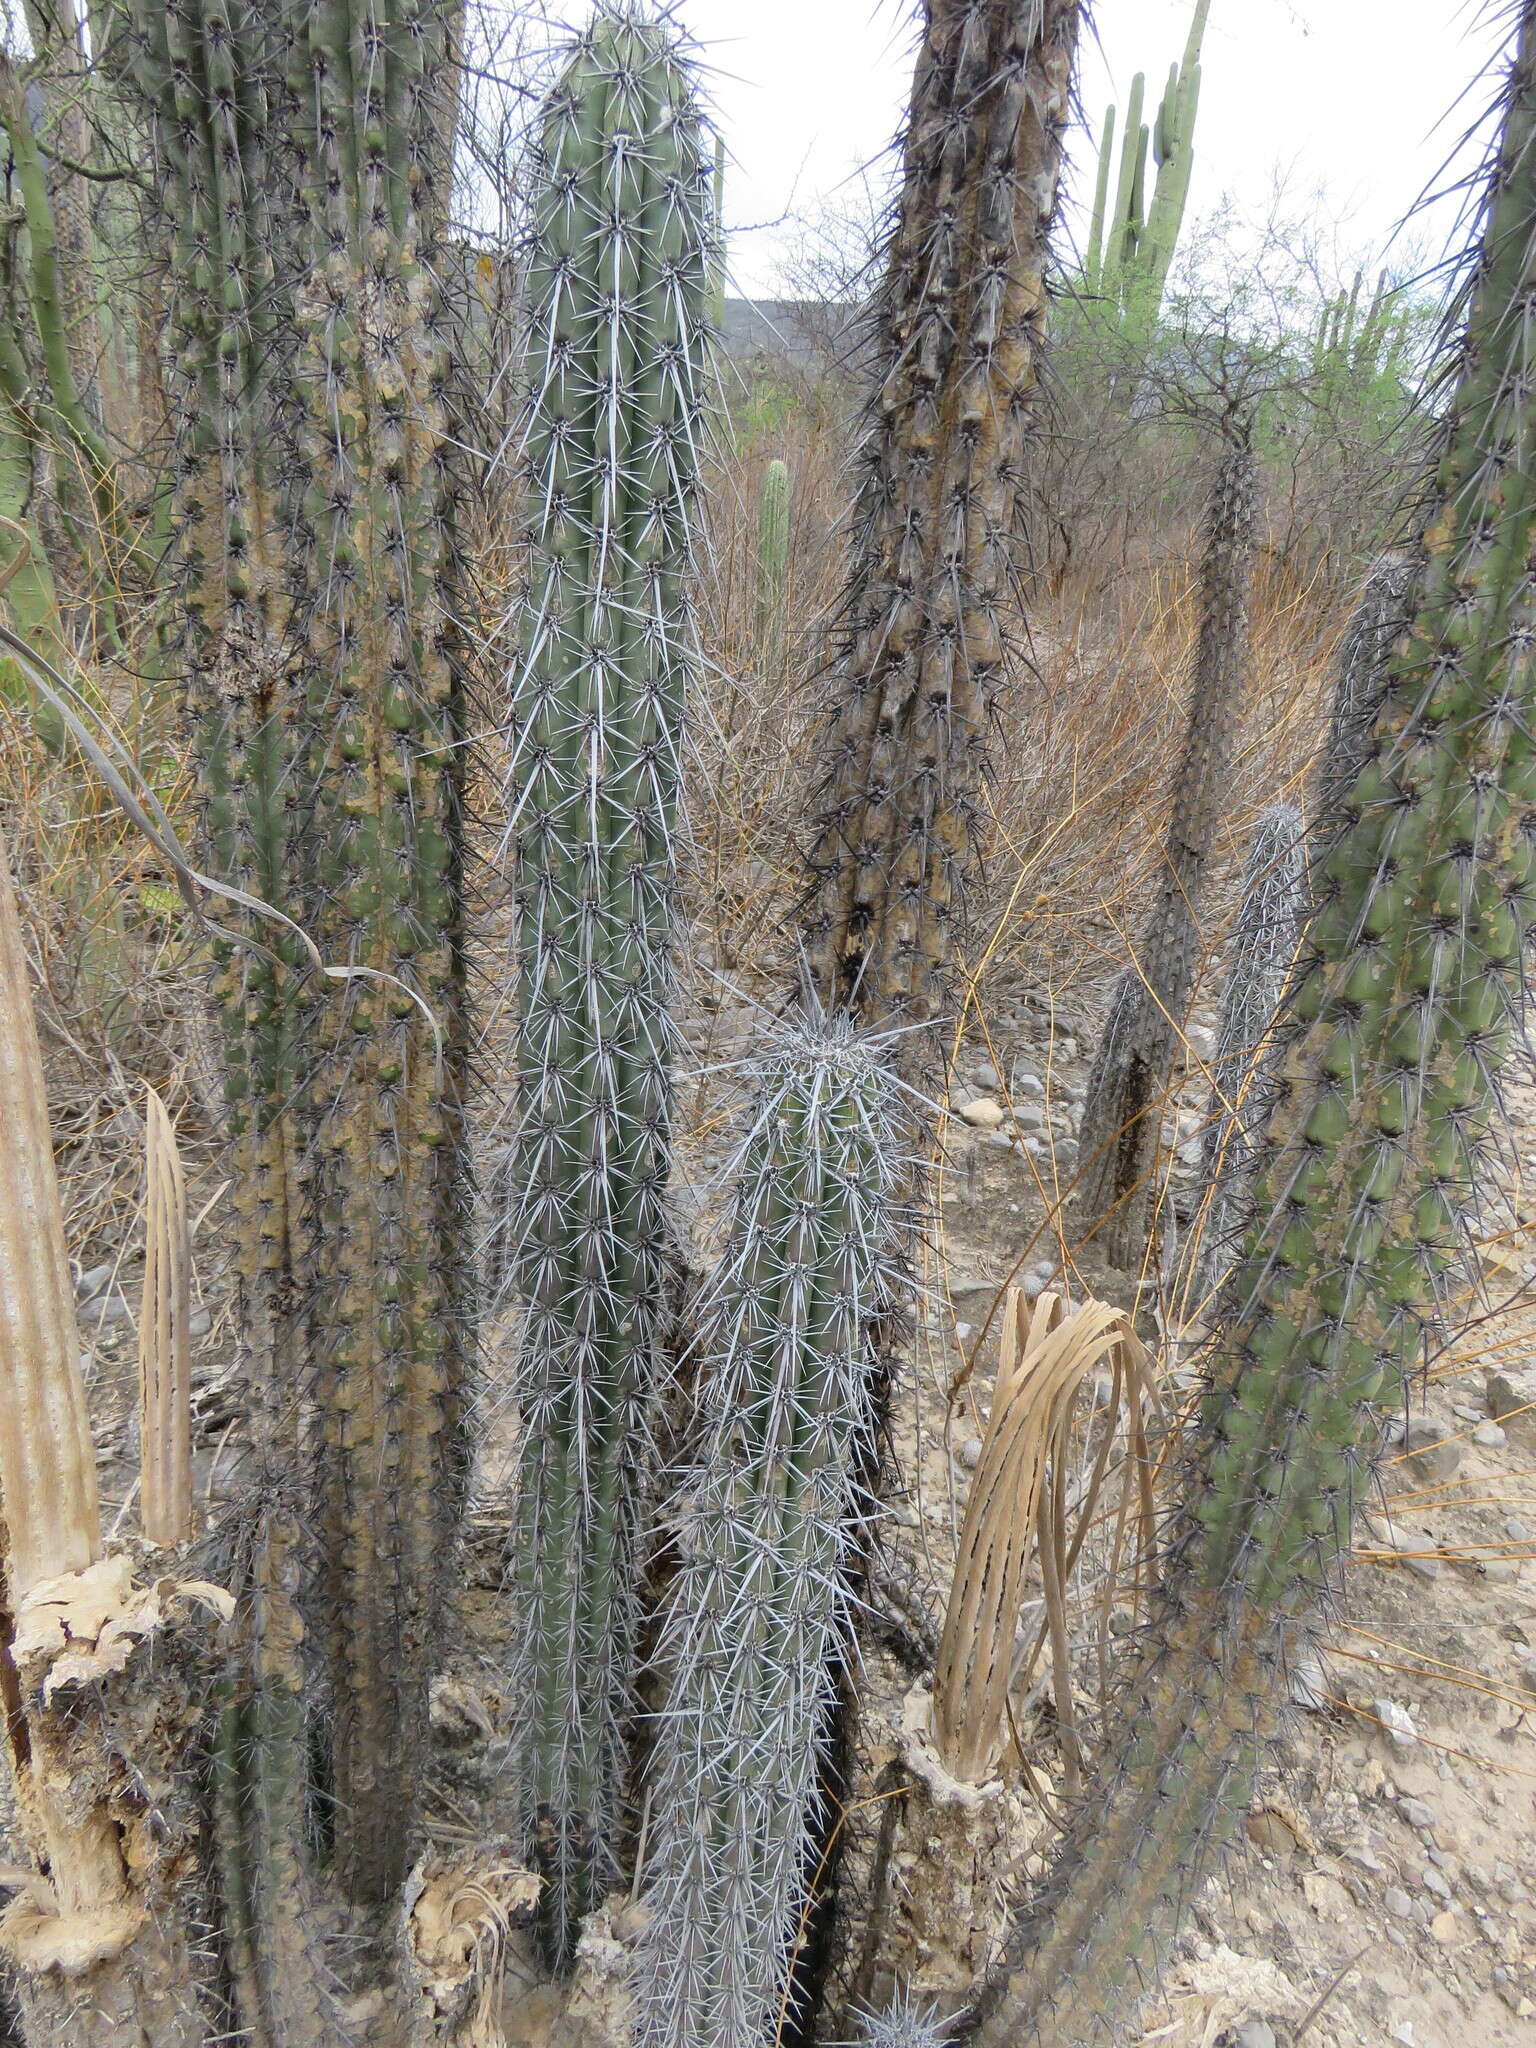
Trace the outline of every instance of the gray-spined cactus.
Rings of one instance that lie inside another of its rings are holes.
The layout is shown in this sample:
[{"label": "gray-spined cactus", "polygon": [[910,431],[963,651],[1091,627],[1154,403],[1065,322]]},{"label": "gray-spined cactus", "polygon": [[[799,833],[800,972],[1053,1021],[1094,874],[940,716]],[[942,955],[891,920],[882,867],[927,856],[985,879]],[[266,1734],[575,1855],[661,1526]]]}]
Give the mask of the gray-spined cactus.
[{"label": "gray-spined cactus", "polygon": [[651,1847],[642,1890],[652,1916],[640,1957],[637,2040],[646,2048],[753,2048],[769,2035],[782,2001],[807,1885],[808,1830],[817,1806],[818,1744],[832,1700],[835,1668],[850,1639],[849,1551],[859,1541],[859,1474],[868,1468],[875,1422],[875,1332],[900,1305],[902,1220],[897,1192],[911,1147],[899,1091],[880,1048],[855,1036],[846,1021],[787,1030],[765,1061],[735,1173],[730,1241],[700,1307],[701,1419],[698,1462],[680,1477],[683,1563],[663,1621],[656,1676],[663,1689],[649,1779]]},{"label": "gray-spined cactus", "polygon": [[1314,854],[1326,851],[1327,844],[1347,823],[1344,813],[1350,793],[1370,749],[1372,731],[1386,683],[1388,656],[1409,622],[1411,596],[1419,565],[1410,550],[1387,552],[1373,566],[1340,642],[1329,729],[1319,756],[1313,812]]},{"label": "gray-spined cactus", "polygon": [[1523,0],[1458,361],[1425,490],[1421,565],[1348,804],[1349,822],[1327,855],[1293,991],[1277,1029],[1272,1106],[1259,1143],[1253,1207],[1184,1474],[1156,1608],[1108,1718],[1102,1770],[973,2017],[982,2048],[1065,2048],[1125,2037],[1125,2012],[1158,1946],[1247,1804],[1258,1738],[1272,1726],[1290,1630],[1347,1545],[1381,1431],[1381,1404],[1399,1400],[1403,1370],[1421,1356],[1472,1200],[1514,1014],[1524,998],[1523,945],[1536,917],[1536,416],[1529,367],[1536,344],[1536,0]]},{"label": "gray-spined cactus", "polygon": [[517,1120],[509,1182],[521,1208],[511,1235],[511,1286],[522,1307],[513,1373],[524,1428],[512,1549],[517,1715],[512,1752],[529,1851],[545,1880],[540,1927],[552,1962],[570,1960],[580,1917],[611,1882],[620,1795],[622,1727],[633,1700],[637,1515],[646,1430],[657,1382],[658,1323],[669,1256],[664,1200],[670,1152],[669,1021],[681,719],[695,651],[686,583],[707,374],[707,303],[714,233],[710,162],[691,76],[675,35],[640,5],[603,5],[571,53],[550,96],[538,141],[529,283],[527,462],[532,574],[512,695],[511,861],[517,907]]},{"label": "gray-spined cactus", "polygon": [[1297,806],[1283,802],[1268,809],[1259,820],[1245,865],[1222,999],[1218,1036],[1211,1066],[1212,1095],[1204,1142],[1204,1163],[1211,1189],[1203,1229],[1204,1261],[1200,1277],[1201,1292],[1209,1295],[1220,1277],[1250,1185],[1254,1135],[1262,1124],[1266,1105],[1262,1082],[1266,1043],[1300,939],[1306,904],[1307,873],[1303,815]]}]

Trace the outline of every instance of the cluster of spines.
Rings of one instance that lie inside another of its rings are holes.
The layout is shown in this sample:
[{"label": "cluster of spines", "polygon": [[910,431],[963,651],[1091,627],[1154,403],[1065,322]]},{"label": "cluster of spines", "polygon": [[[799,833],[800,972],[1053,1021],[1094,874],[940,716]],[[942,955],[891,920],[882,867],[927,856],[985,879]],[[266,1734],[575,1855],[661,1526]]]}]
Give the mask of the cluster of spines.
[{"label": "cluster of spines", "polygon": [[1199,637],[1183,755],[1178,769],[1156,903],[1138,947],[1135,966],[1119,986],[1089,1080],[1080,1141],[1083,1169],[1076,1198],[1078,1213],[1111,1263],[1133,1266],[1144,1248],[1145,1217],[1162,1110],[1198,971],[1202,945],[1197,916],[1228,792],[1228,772],[1238,733],[1246,677],[1248,602],[1255,518],[1256,470],[1251,441],[1242,421],[1231,421],[1212,493],[1202,567]]},{"label": "cluster of spines", "polygon": [[1201,1289],[1208,1295],[1217,1281],[1248,1191],[1255,1135],[1262,1123],[1267,1103],[1262,1081],[1269,1035],[1299,943],[1306,906],[1307,873],[1304,820],[1298,806],[1283,802],[1272,807],[1259,819],[1244,867],[1238,911],[1233,924],[1216,1044],[1211,1064],[1211,1105],[1204,1138],[1204,1163],[1211,1190],[1203,1231],[1206,1253]]},{"label": "cluster of spines", "polygon": [[[433,1627],[460,1487],[459,1413],[468,1339],[460,1097],[464,1056],[461,863],[462,668],[451,625],[455,568],[450,329],[432,273],[452,51],[452,10],[438,0],[354,0],[331,10],[177,0],[132,10],[124,49],[158,148],[172,251],[177,430],[174,524],[209,863],[215,872],[294,917],[338,974],[321,983],[291,937],[253,924],[254,945],[220,948],[242,1320],[263,1455],[275,1476],[311,1475],[302,1515],[318,1532],[303,1604],[329,1696],[337,1865],[354,1896],[377,1901],[403,1876],[425,1722]],[[317,1434],[302,1440],[300,1417],[312,1400]]]},{"label": "cluster of spines", "polygon": [[1536,909],[1536,587],[1531,568],[1536,502],[1529,367],[1536,307],[1536,8],[1526,0],[1453,392],[1439,437],[1407,630],[1390,653],[1371,737],[1322,870],[1298,975],[1277,1030],[1272,1109],[1260,1141],[1253,1207],[1179,1502],[1157,1628],[1130,1672],[1105,1745],[1111,1763],[975,2016],[982,2042],[1084,2042],[1110,2033],[1131,1981],[1188,1897],[1247,1793],[1257,1733],[1282,1682],[1286,1621],[1323,1586],[1348,1536],[1379,1433],[1379,1408],[1421,1349],[1459,1243],[1522,983],[1522,949]]},{"label": "cluster of spines", "polygon": [[530,400],[525,438],[531,576],[511,705],[511,859],[517,909],[517,1120],[508,1177],[521,1211],[509,1231],[512,1288],[521,1305],[514,1378],[523,1427],[512,1572],[518,1724],[512,1755],[529,1852],[545,1880],[540,1929],[552,1962],[569,1962],[581,1917],[611,1881],[620,1811],[623,1727],[633,1701],[635,1534],[669,1252],[665,1200],[670,1148],[671,985],[682,714],[695,651],[688,591],[693,505],[704,427],[714,210],[700,109],[678,40],[642,7],[604,5],[566,63],[547,106],[539,141],[528,279]]},{"label": "cluster of spines", "polygon": [[834,1672],[850,1641],[849,1563],[865,1513],[858,1476],[869,1469],[875,1420],[875,1333],[899,1306],[902,1223],[898,1194],[912,1142],[882,1047],[859,1040],[845,1021],[785,1031],[763,1063],[735,1173],[729,1243],[698,1308],[701,1383],[698,1458],[678,1479],[683,1561],[662,1621],[655,1677],[662,1691],[649,1776],[650,1846],[641,1884],[650,1919],[637,1966],[637,2040],[646,2048],[749,2048],[768,2036],[782,2006],[807,1890],[809,1832],[818,1811],[818,1745],[832,1701]]},{"label": "cluster of spines", "polygon": [[1081,0],[1050,0],[1023,10],[1004,0],[936,0],[917,62],[897,223],[872,317],[874,353],[883,370],[861,446],[843,626],[820,751],[825,764],[807,856],[812,878],[803,934],[811,979],[824,1006],[874,1020],[929,1020],[947,1006],[959,898],[974,857],[991,716],[1010,660],[1022,650],[1014,578],[1026,441],[1039,403],[1039,367],[1046,315],[1046,248],[1055,202]]}]

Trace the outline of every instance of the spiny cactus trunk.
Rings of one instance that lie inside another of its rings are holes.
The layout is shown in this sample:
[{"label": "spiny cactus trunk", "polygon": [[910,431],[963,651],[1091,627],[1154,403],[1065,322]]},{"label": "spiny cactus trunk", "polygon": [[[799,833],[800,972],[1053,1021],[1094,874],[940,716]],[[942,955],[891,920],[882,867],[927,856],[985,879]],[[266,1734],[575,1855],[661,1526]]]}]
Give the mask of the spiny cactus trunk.
[{"label": "spiny cactus trunk", "polygon": [[1246,862],[1222,1001],[1218,1039],[1211,1067],[1212,1096],[1204,1142],[1204,1164],[1212,1189],[1202,1232],[1204,1251],[1198,1291],[1208,1298],[1218,1286],[1250,1193],[1254,1141],[1266,1111],[1266,1044],[1299,943],[1306,904],[1307,875],[1303,817],[1297,806],[1280,803],[1262,815]]},{"label": "spiny cactus trunk", "polygon": [[635,1529],[669,1249],[664,1204],[670,1133],[669,1021],[681,719],[694,642],[685,582],[700,441],[712,227],[711,175],[691,80],[671,35],[632,6],[603,6],[555,86],[543,128],[531,279],[529,464],[533,577],[513,698],[512,854],[517,905],[518,1122],[512,1183],[523,1206],[512,1233],[513,1287],[523,1306],[514,1370],[523,1427],[513,1571],[517,1713],[512,1752],[530,1854],[546,1880],[539,1925],[551,1961],[570,1961],[580,1920],[614,1876],[625,1724],[634,1682]]},{"label": "spiny cactus trunk", "polygon": [[1344,827],[1346,803],[1370,751],[1392,648],[1409,623],[1411,601],[1422,564],[1407,550],[1385,554],[1375,563],[1341,641],[1329,729],[1319,757],[1312,835],[1314,859],[1325,856],[1330,841]]},{"label": "spiny cactus trunk", "polygon": [[1048,234],[1054,210],[1081,1],[931,0],[913,88],[898,224],[874,314],[875,355],[885,369],[860,455],[845,636],[820,749],[828,764],[808,858],[813,880],[803,927],[810,982],[829,1014],[849,1009],[869,1021],[933,1019],[947,1006],[963,881],[974,860],[990,721],[1008,666],[1024,659],[1015,588],[1017,530],[1026,443],[1037,406]]},{"label": "spiny cactus trunk", "polygon": [[[461,856],[462,666],[452,621],[455,562],[450,323],[433,272],[454,15],[440,0],[353,0],[319,15],[290,1],[180,0],[133,10],[128,57],[154,127],[171,224],[180,446],[175,527],[202,793],[213,872],[279,907],[310,933],[332,973],[322,982],[289,936],[253,924],[262,948],[222,946],[217,991],[225,1018],[242,1328],[265,1468],[279,1484],[308,1473],[297,1509],[317,1530],[304,1616],[326,1683],[337,1867],[355,1899],[382,1902],[404,1876],[426,1731],[426,1689],[462,1487],[468,1229],[461,1105],[464,1059]],[[301,1416],[312,1401],[315,1438],[300,1440]]]},{"label": "spiny cactus trunk", "polygon": [[1262,1142],[1254,1210],[1181,1495],[1159,1620],[1129,1675],[1106,1739],[1104,1772],[980,2008],[980,2042],[1065,2048],[1115,2036],[1129,1992],[1241,1808],[1278,1689],[1285,1621],[1313,1596],[1345,1546],[1379,1433],[1379,1401],[1397,1397],[1401,1372],[1422,1348],[1469,1200],[1522,978],[1522,943],[1536,909],[1536,766],[1530,734],[1536,713],[1536,453],[1528,367],[1536,341],[1536,5],[1526,0],[1468,312],[1459,379],[1443,430],[1410,628],[1393,650],[1369,749],[1348,799],[1349,824],[1327,859],[1303,972],[1281,1028],[1274,1104]]},{"label": "spiny cactus trunk", "polygon": [[1246,670],[1248,597],[1255,511],[1255,465],[1247,432],[1232,428],[1211,499],[1202,574],[1200,632],[1184,753],[1177,776],[1158,900],[1131,969],[1118,988],[1086,1091],[1080,1148],[1083,1165],[1076,1213],[1111,1264],[1137,1265],[1145,1245],[1146,1212],[1161,1115],[1202,955],[1198,915],[1213,848],[1228,796],[1228,772],[1237,736]]},{"label": "spiny cactus trunk", "polygon": [[664,1691],[650,1776],[651,1851],[642,1890],[652,1915],[639,1963],[638,2039],[644,2048],[751,2048],[774,2032],[808,1887],[808,1830],[817,1802],[817,1750],[849,1632],[848,1557],[861,1508],[857,1475],[868,1465],[875,1422],[873,1333],[895,1308],[897,1279],[890,1262],[901,1239],[895,1192],[907,1150],[897,1088],[876,1048],[858,1043],[846,1026],[812,1024],[773,1049],[753,1101],[751,1129],[736,1167],[731,1238],[701,1307],[702,1445],[697,1466],[680,1476],[686,1558],[665,1615],[656,1666]]}]

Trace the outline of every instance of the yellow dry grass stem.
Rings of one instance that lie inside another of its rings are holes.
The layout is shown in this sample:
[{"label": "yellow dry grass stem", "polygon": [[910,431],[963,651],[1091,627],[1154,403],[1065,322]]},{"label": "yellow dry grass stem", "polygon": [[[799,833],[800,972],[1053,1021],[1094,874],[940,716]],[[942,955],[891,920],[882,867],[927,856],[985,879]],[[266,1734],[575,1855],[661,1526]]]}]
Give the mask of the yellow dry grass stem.
[{"label": "yellow dry grass stem", "polygon": [[[1015,1670],[1015,1634],[1029,1561],[1038,1557],[1046,1616],[1029,1662],[1031,1668],[1048,1640],[1052,1657],[1056,1710],[1069,1783],[1077,1781],[1080,1759],[1072,1707],[1066,1596],[1117,1448],[1122,1441],[1127,1469],[1114,1521],[1110,1599],[1134,1516],[1136,1559],[1149,1548],[1153,1522],[1152,1461],[1145,1424],[1149,1406],[1156,1407],[1151,1358],[1123,1310],[1095,1300],[1070,1311],[1059,1295],[1043,1293],[1032,1308],[1020,1289],[1009,1289],[1003,1309],[1000,1359],[989,1418],[963,1521],[935,1677],[935,1734],[944,1765],[957,1777],[980,1784],[994,1772],[1002,1749]],[[1106,1368],[1112,1376],[1109,1415],[1079,1498],[1069,1504],[1068,1471],[1076,1396],[1093,1375]]]},{"label": "yellow dry grass stem", "polygon": [[141,1524],[146,1539],[163,1548],[175,1548],[193,1535],[191,1444],[191,1251],[183,1169],[174,1128],[161,1096],[147,1086],[145,1267],[139,1333]]}]

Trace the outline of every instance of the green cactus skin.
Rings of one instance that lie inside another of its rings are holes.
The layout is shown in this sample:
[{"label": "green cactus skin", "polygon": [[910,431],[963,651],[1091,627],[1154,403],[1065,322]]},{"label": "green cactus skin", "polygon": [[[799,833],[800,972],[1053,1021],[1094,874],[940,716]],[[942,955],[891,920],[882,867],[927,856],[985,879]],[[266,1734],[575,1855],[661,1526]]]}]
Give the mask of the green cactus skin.
[{"label": "green cactus skin", "polygon": [[933,0],[915,74],[897,224],[872,319],[876,358],[884,366],[860,453],[843,645],[835,661],[820,751],[826,765],[806,854],[811,876],[802,934],[810,983],[829,1014],[850,1008],[869,1022],[929,1020],[946,1009],[964,880],[973,866],[993,704],[1011,659],[1023,657],[1015,607],[1016,541],[1027,440],[1036,416],[1045,318],[1047,241],[1056,203],[1070,76],[1082,6],[1071,0],[1021,10],[1003,0]]},{"label": "green cactus skin", "polygon": [[1271,1727],[1287,1625],[1325,1582],[1348,1538],[1380,1432],[1379,1410],[1423,1345],[1471,1196],[1522,981],[1522,945],[1536,911],[1536,765],[1531,736],[1536,710],[1536,470],[1529,365],[1536,340],[1536,3],[1524,0],[1453,395],[1445,413],[1423,530],[1424,558],[1407,632],[1394,646],[1369,754],[1350,793],[1346,826],[1327,859],[1301,970],[1279,1031],[1275,1097],[1261,1145],[1254,1209],[1179,1502],[1160,1606],[1107,1729],[1104,1772],[972,2019],[984,2048],[1071,2048],[1113,2037],[1133,1989],[1246,1800],[1258,1739]]},{"label": "green cactus skin", "polygon": [[1298,946],[1308,898],[1304,819],[1298,806],[1282,802],[1264,813],[1258,822],[1243,873],[1239,907],[1234,923],[1216,1047],[1211,1068],[1212,1096],[1204,1140],[1205,1170],[1212,1189],[1203,1227],[1204,1261],[1200,1292],[1208,1298],[1219,1283],[1239,1221],[1246,1219],[1255,1136],[1263,1120],[1266,1099],[1261,1077],[1267,1064],[1266,1045]]},{"label": "green cactus skin", "polygon": [[613,1879],[624,1722],[633,1702],[635,1531],[669,1257],[665,1205],[671,1099],[669,1001],[675,906],[674,837],[685,688],[696,664],[687,582],[708,365],[707,306],[714,238],[710,167],[693,83],[676,39],[640,7],[604,5],[574,49],[549,100],[542,131],[529,285],[531,410],[526,436],[533,573],[511,706],[513,781],[510,849],[518,914],[516,1173],[522,1205],[511,1250],[513,1291],[524,1307],[512,1371],[524,1425],[513,1549],[514,1693],[521,1706],[511,1752],[530,1856],[545,1879],[539,1930],[553,1965],[570,1962],[580,1919]]},{"label": "green cactus skin", "polygon": [[786,1032],[765,1057],[735,1173],[730,1241],[697,1311],[703,1374],[698,1464],[678,1477],[685,1558],[663,1619],[657,1665],[662,1691],[649,1778],[651,1848],[641,1885],[651,1918],[637,1962],[637,2048],[753,2048],[770,2037],[782,2004],[806,1893],[808,1830],[817,1813],[818,1744],[834,1697],[834,1673],[850,1642],[849,1558],[864,1512],[857,1477],[873,1454],[876,1331],[899,1306],[901,1279],[892,1251],[904,1241],[896,1194],[911,1147],[899,1090],[878,1042],[859,1041],[848,1025],[813,1022]]},{"label": "green cactus skin", "polygon": [[305,1570],[305,1629],[324,1673],[338,1875],[357,1901],[381,1903],[404,1876],[426,1726],[433,1639],[462,1488],[461,1410],[468,1349],[467,1211],[460,1102],[465,1058],[461,893],[462,664],[455,637],[450,325],[431,271],[453,11],[436,0],[350,0],[318,12],[285,0],[260,10],[222,0],[146,3],[130,10],[124,56],[152,126],[171,235],[178,447],[174,527],[207,846],[212,871],[292,915],[342,976],[321,982],[291,940],[253,926],[262,947],[221,946],[217,988],[225,1026],[241,1322],[263,1461],[273,1475],[304,1471],[316,1554]]},{"label": "green cactus skin", "polygon": [[1111,104],[1106,110],[1099,139],[1094,198],[1090,223],[1090,231],[1084,266],[1084,280],[1087,291],[1093,295],[1099,291],[1103,274],[1108,212],[1108,190],[1113,161],[1117,109]]},{"label": "green cactus skin", "polygon": [[1145,1212],[1160,1115],[1199,966],[1202,944],[1196,918],[1227,794],[1227,773],[1236,740],[1246,674],[1248,597],[1255,513],[1255,468],[1250,439],[1240,423],[1232,423],[1212,494],[1203,563],[1200,632],[1184,753],[1177,777],[1158,900],[1137,952],[1137,965],[1119,986],[1087,1086],[1080,1145],[1083,1166],[1075,1211],[1110,1262],[1127,1268],[1138,1264],[1145,1244]]},{"label": "green cactus skin", "polygon": [[774,682],[782,679],[788,630],[788,582],[790,537],[789,472],[784,462],[775,458],[766,467],[762,487],[757,566],[756,617],[757,658],[761,675]]}]

